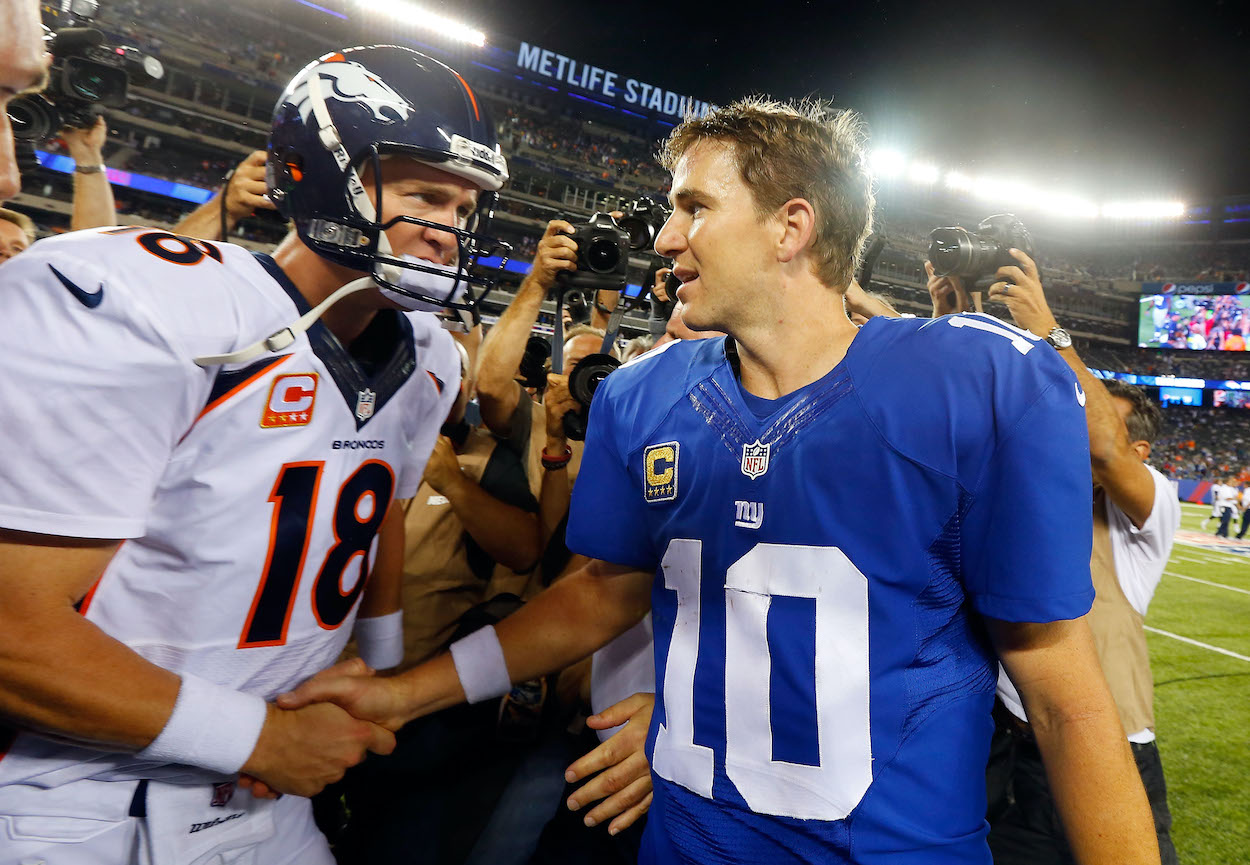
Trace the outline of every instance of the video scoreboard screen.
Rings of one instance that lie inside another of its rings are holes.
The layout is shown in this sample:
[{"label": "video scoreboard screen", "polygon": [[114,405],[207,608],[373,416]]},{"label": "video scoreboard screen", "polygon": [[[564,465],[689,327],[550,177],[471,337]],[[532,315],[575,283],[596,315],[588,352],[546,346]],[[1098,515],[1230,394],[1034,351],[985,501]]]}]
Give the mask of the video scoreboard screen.
[{"label": "video scoreboard screen", "polygon": [[1250,393],[1242,391],[1233,391],[1218,389],[1213,391],[1213,405],[1219,407],[1242,408],[1250,408]]},{"label": "video scoreboard screen", "polygon": [[1143,283],[1140,304],[1138,346],[1145,348],[1161,348],[1218,351],[1245,351],[1250,349],[1250,283],[1179,284],[1171,283]]}]

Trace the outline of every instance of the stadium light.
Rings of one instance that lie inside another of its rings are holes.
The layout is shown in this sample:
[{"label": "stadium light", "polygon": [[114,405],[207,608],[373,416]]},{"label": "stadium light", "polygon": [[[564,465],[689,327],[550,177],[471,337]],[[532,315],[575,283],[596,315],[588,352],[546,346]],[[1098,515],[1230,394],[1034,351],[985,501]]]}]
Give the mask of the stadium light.
[{"label": "stadium light", "polygon": [[886,147],[872,150],[869,156],[870,165],[878,180],[891,180],[902,177],[917,185],[930,186],[941,180],[945,188],[953,192],[967,194],[987,202],[992,202],[1010,210],[1041,212],[1060,218],[1081,219],[1164,220],[1182,217],[1187,211],[1185,203],[1173,201],[1151,201],[1099,204],[1086,197],[1069,192],[1055,191],[1020,181],[984,176],[972,176],[957,170],[949,170],[923,160],[910,160],[896,149]]},{"label": "stadium light", "polygon": [[486,37],[484,33],[466,24],[428,10],[408,0],[355,0],[355,5],[361,12],[383,15],[400,23],[427,30],[445,38],[471,44],[481,48],[485,45]]},{"label": "stadium light", "polygon": [[941,173],[939,168],[935,165],[929,163],[913,162],[910,166],[908,172],[908,179],[915,183],[923,185],[931,185],[939,179]]},{"label": "stadium light", "polygon": [[1101,214],[1104,218],[1135,220],[1166,219],[1179,217],[1184,215],[1186,208],[1182,202],[1150,201],[1146,202],[1116,203],[1102,205]]},{"label": "stadium light", "polygon": [[948,189],[959,191],[969,191],[973,188],[974,184],[973,178],[961,172],[952,170],[947,172],[945,176],[945,184]]},{"label": "stadium light", "polygon": [[1081,197],[1064,193],[1054,193],[1040,192],[1037,197],[1037,207],[1055,216],[1083,218],[1081,219],[1097,218],[1100,214],[1100,209],[1095,203]]},{"label": "stadium light", "polygon": [[974,181],[972,191],[975,196],[984,200],[1001,202],[1022,209],[1035,206],[1039,198],[1039,194],[1031,187],[1021,182],[1000,180],[993,178],[979,178]]},{"label": "stadium light", "polygon": [[872,151],[870,158],[870,163],[874,172],[878,178],[886,179],[895,177],[903,173],[907,160],[900,152],[887,148]]}]

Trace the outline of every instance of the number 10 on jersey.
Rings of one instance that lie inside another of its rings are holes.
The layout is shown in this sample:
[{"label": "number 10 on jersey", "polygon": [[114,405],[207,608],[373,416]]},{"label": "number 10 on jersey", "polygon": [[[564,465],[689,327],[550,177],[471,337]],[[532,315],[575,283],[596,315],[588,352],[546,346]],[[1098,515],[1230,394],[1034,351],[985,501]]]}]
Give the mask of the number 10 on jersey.
[{"label": "number 10 on jersey", "polygon": [[[869,715],[868,601],[866,578],[838,548],[758,544],[727,569],[725,579],[725,771],[755,813],[825,821],[844,819],[859,802],[873,779]],[[677,607],[664,676],[665,723],[659,726],[652,763],[657,774],[706,798],[713,798],[714,748],[695,743],[694,680],[699,658],[702,557],[702,541],[676,538],[669,544],[662,561],[665,587],[677,593]],[[770,603],[775,596],[815,600],[815,717],[811,719],[819,746],[819,762],[813,766],[774,759],[770,693],[771,661],[767,624]]]}]

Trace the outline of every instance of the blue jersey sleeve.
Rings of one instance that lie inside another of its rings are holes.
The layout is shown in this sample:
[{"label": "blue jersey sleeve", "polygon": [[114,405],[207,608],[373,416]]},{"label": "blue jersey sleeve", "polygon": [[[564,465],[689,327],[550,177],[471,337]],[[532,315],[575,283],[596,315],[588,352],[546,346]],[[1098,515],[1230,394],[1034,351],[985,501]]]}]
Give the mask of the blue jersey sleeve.
[{"label": "blue jersey sleeve", "polygon": [[986,616],[1011,621],[1042,622],[1076,618],[1089,611],[1094,596],[1089,569],[1092,539],[1092,487],[1086,422],[1080,390],[1067,368],[1048,376],[1050,384],[1001,439],[972,492],[972,499],[962,519],[961,544],[965,584],[977,610]]},{"label": "blue jersey sleeve", "polygon": [[620,405],[613,395],[624,376],[619,370],[600,385],[593,402],[582,461],[573,493],[566,535],[566,544],[571,551],[593,558],[641,569],[653,569],[659,561],[646,525],[640,479],[636,484],[628,469],[628,419],[620,416]]}]

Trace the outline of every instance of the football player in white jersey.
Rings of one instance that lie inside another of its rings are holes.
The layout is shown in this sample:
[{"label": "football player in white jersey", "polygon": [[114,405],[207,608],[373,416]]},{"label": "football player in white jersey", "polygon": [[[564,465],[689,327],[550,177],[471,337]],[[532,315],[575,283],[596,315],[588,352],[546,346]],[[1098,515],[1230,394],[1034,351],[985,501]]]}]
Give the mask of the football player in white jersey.
[{"label": "football player in white jersey", "polygon": [[[327,704],[283,712],[267,701],[335,660],[353,629],[366,583],[384,577],[391,501],[412,495],[459,382],[458,352],[431,309],[461,324],[472,319],[483,282],[467,269],[490,241],[476,232],[508,174],[489,118],[463,79],[441,63],[402,47],[374,46],[325,55],[298,73],[278,101],[269,147],[269,194],[296,228],[271,257],[151,229],[128,227],[75,233],[41,242],[0,268],[0,314],[8,334],[0,362],[0,409],[6,441],[0,480],[0,863],[330,863],[332,859],[306,799],[365,755],[394,747],[390,733]],[[362,650],[383,658],[396,643],[397,606],[379,594],[366,612]],[[267,801],[235,788],[240,771],[292,796]]]}]

